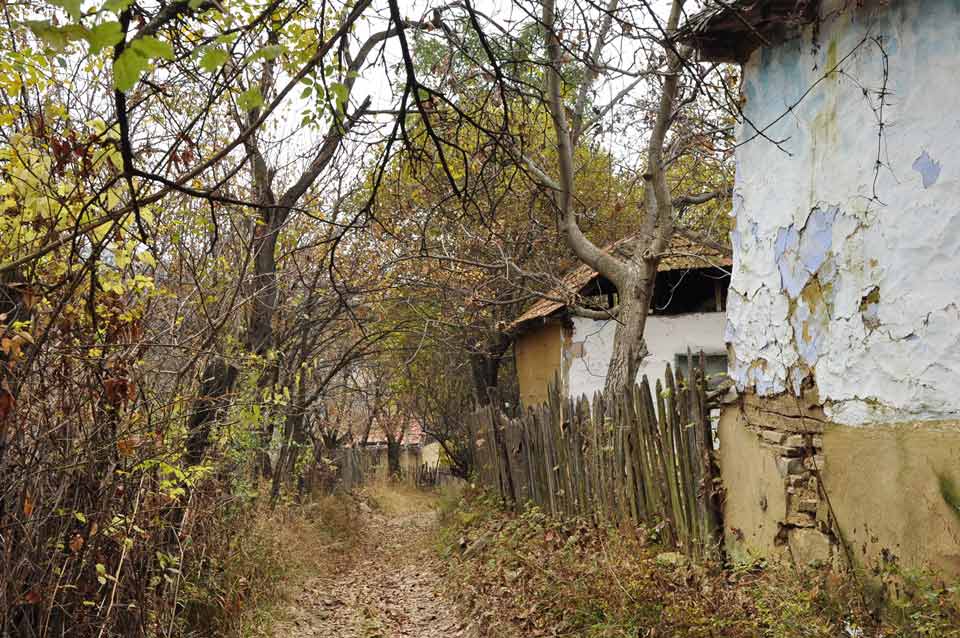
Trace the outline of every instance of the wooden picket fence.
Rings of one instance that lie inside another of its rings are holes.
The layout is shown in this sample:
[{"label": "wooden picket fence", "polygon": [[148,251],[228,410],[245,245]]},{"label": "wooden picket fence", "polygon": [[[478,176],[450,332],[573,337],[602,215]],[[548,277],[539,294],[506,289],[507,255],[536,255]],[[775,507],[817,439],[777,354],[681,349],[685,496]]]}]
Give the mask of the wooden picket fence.
[{"label": "wooden picket fence", "polygon": [[701,354],[698,368],[688,356],[687,376],[667,366],[664,381],[657,380],[653,392],[647,378],[610,403],[599,392],[591,401],[584,396],[577,400],[562,398],[556,382],[550,390],[548,402],[515,418],[507,418],[499,410],[489,406],[468,416],[468,425],[475,434],[478,478],[510,504],[533,503],[555,516],[588,518],[618,523],[629,521],[658,527],[663,542],[695,558],[718,553],[722,527],[721,496],[710,416],[710,402]]}]

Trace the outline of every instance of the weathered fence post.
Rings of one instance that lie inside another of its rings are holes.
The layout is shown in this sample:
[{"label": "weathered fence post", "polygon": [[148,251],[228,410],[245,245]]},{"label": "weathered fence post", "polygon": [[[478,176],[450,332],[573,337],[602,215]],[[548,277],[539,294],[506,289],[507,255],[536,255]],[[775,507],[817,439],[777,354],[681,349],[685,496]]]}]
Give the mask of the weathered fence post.
[{"label": "weathered fence post", "polygon": [[469,429],[479,438],[472,442],[480,480],[496,490],[511,508],[528,501],[544,508],[553,516],[581,517],[615,523],[631,520],[637,523],[659,524],[663,544],[676,547],[693,557],[714,556],[719,546],[722,519],[703,357],[701,352],[699,369],[693,365],[693,357],[688,354],[687,375],[666,365],[664,379],[655,381],[655,395],[647,378],[612,400],[598,392],[594,397],[565,398],[558,376],[548,392],[546,404],[530,406],[513,420],[501,415],[493,390],[488,405],[466,417]]},{"label": "weathered fence post", "polygon": [[488,388],[488,407],[491,430],[500,472],[501,490],[501,495],[512,508],[518,502],[514,483],[510,457],[506,440],[506,431],[499,405],[499,396],[494,388]]}]

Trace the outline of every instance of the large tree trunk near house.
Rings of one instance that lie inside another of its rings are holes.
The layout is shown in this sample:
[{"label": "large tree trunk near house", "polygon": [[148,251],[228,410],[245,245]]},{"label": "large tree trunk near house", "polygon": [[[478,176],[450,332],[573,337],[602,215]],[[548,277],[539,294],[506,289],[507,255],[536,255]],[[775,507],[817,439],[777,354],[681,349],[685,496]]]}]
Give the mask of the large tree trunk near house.
[{"label": "large tree trunk near house", "polygon": [[[616,309],[602,312],[580,309],[581,313],[596,318],[616,318],[618,322],[605,384],[608,401],[612,401],[634,383],[641,361],[647,355],[643,336],[659,261],[669,245],[674,232],[674,205],[667,179],[663,147],[674,117],[674,110],[684,58],[690,51],[665,46],[666,64],[654,122],[647,145],[647,161],[643,176],[645,204],[641,212],[641,238],[628,259],[618,257],[601,249],[586,237],[579,226],[573,197],[575,176],[574,147],[583,132],[584,114],[591,87],[599,72],[601,45],[594,48],[584,72],[570,121],[563,93],[561,70],[565,49],[556,23],[557,15],[555,0],[544,0],[542,25],[548,62],[546,73],[547,101],[557,140],[558,178],[554,181],[544,174],[542,178],[552,190],[566,242],[580,260],[608,278],[617,288],[621,301]],[[603,42],[611,28],[620,1],[609,0],[607,12],[596,37],[597,42]],[[665,29],[668,35],[675,32],[682,14],[684,0],[673,0]]]},{"label": "large tree trunk near house", "polygon": [[619,293],[620,302],[611,356],[605,382],[605,393],[608,402],[612,403],[635,383],[641,363],[648,353],[644,337],[645,326],[652,298],[654,277],[646,274],[651,270],[646,263],[638,268],[643,272],[630,275]]},{"label": "large tree trunk near house", "polygon": [[500,357],[491,357],[490,355],[475,352],[470,354],[470,361],[474,386],[474,390],[478,404],[482,407],[490,403],[490,389],[494,389],[497,387],[498,375],[500,364]]},{"label": "large tree trunk near house", "polygon": [[477,395],[486,398],[486,388],[495,387],[498,374],[499,364],[499,359],[495,359],[476,353],[470,355],[470,360],[474,384]]}]

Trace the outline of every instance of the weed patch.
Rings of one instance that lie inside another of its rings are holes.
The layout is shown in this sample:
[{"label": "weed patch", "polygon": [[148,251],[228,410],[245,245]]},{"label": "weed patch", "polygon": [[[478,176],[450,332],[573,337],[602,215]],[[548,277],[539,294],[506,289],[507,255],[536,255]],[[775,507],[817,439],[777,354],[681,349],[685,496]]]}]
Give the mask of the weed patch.
[{"label": "weed patch", "polygon": [[960,619],[954,590],[928,585],[901,596],[881,617],[868,607],[855,581],[826,572],[767,567],[761,563],[734,571],[717,564],[696,565],[658,546],[656,536],[645,528],[598,526],[584,521],[558,522],[532,507],[518,514],[503,511],[491,496],[473,491],[444,513],[440,550],[449,565],[447,582],[458,602],[481,621],[487,636],[541,636],[715,638],[917,638],[925,636],[960,637]]}]

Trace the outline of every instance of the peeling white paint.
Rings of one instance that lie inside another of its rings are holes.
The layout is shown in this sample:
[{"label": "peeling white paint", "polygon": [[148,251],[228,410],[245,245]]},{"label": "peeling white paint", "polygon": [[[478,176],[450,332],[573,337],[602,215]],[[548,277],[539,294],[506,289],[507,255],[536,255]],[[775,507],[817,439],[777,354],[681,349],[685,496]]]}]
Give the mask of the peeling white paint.
[{"label": "peeling white paint", "polygon": [[[952,0],[917,0],[852,9],[842,0],[825,0],[818,34],[811,26],[802,37],[774,48],[757,50],[744,68],[745,120],[739,131],[741,142],[764,132],[738,149],[734,206],[737,225],[731,237],[735,254],[725,335],[735,354],[730,370],[740,389],[751,388],[763,395],[799,390],[801,381],[812,374],[831,419],[848,424],[956,417],[960,410],[960,309],[960,118],[953,108],[960,100],[955,71],[960,54],[960,4]],[[871,37],[879,37],[890,66],[878,168],[878,94],[864,96],[863,87],[876,91],[883,86],[883,56]],[[816,82],[839,63],[841,72]]]},{"label": "peeling white paint", "polygon": [[[724,313],[719,312],[653,316],[648,317],[644,333],[649,353],[638,374],[638,380],[645,374],[652,380],[662,377],[667,363],[673,365],[677,354],[685,354],[689,348],[694,354],[702,350],[707,354],[726,354],[724,339]],[[570,357],[567,375],[567,386],[570,397],[578,397],[583,394],[592,397],[595,392],[602,391],[613,350],[613,344],[616,322],[573,317],[573,331],[570,343],[583,345],[572,349],[583,356]]]}]

